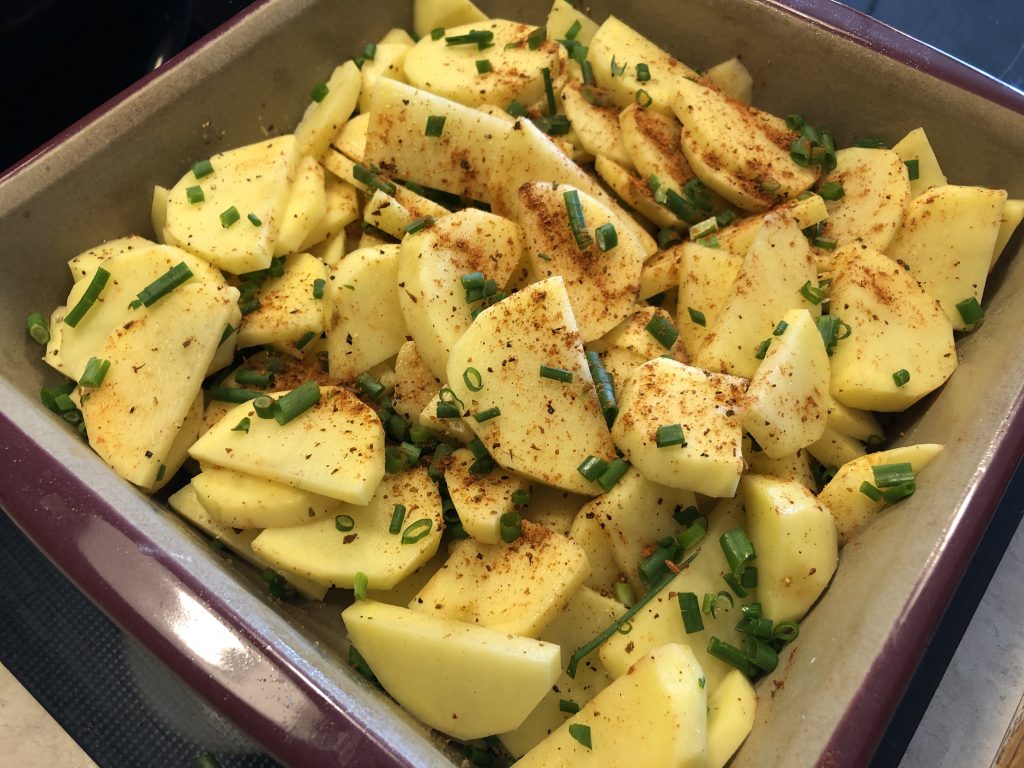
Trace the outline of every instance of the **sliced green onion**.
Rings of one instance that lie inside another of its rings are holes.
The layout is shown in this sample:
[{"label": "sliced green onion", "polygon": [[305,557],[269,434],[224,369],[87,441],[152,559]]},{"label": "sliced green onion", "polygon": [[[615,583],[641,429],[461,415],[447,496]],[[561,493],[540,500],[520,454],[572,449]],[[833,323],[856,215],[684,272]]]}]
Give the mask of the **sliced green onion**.
[{"label": "sliced green onion", "polygon": [[601,474],[596,481],[606,492],[611,490],[624,475],[628,470],[630,465],[623,458],[615,458],[610,462],[605,470]]},{"label": "sliced green onion", "polygon": [[553,115],[557,113],[557,103],[554,91],[551,72],[550,68],[544,66],[541,71],[545,93],[548,114]]},{"label": "sliced green onion", "polygon": [[453,404],[440,401],[438,401],[436,405],[436,416],[440,419],[448,419],[461,418],[462,413],[458,407]]},{"label": "sliced green onion", "polygon": [[601,225],[595,229],[595,237],[598,247],[602,252],[606,252],[614,248],[618,245],[618,239],[616,230],[613,224],[609,222]]},{"label": "sliced green onion", "polygon": [[954,305],[966,325],[974,325],[981,321],[984,317],[984,313],[975,297],[970,297]]},{"label": "sliced green onion", "polygon": [[358,181],[364,184],[369,188],[379,190],[393,197],[397,190],[395,184],[379,177],[378,173],[359,164],[353,165],[353,177]]},{"label": "sliced green onion", "polygon": [[563,369],[540,364],[539,373],[540,377],[557,381],[564,383],[572,383],[574,380],[574,372]]},{"label": "sliced green onion", "polygon": [[876,149],[881,148],[887,148],[887,144],[880,139],[867,137],[862,137],[855,140],[855,146],[862,148]]},{"label": "sliced green onion", "polygon": [[499,530],[502,541],[506,543],[511,543],[520,538],[522,531],[522,523],[520,515],[515,510],[501,515],[499,519]]},{"label": "sliced green onion", "polygon": [[517,506],[524,506],[528,504],[530,499],[530,495],[528,491],[521,489],[512,492],[511,499],[512,503]]},{"label": "sliced green onion", "polygon": [[262,225],[262,221],[256,214],[252,213],[248,213],[246,218],[252,225],[258,227]]},{"label": "sliced green onion", "polygon": [[873,501],[879,501],[883,500],[883,496],[880,490],[878,489],[868,481],[863,481],[859,487],[859,491]]},{"label": "sliced green onion", "polygon": [[49,324],[45,317],[39,312],[34,312],[27,317],[26,324],[27,330],[32,339],[40,344],[46,344],[50,338]]},{"label": "sliced green onion", "polygon": [[634,604],[635,600],[635,594],[632,586],[628,582],[620,581],[616,581],[614,585],[614,590],[616,599],[628,608]]},{"label": "sliced green onion", "polygon": [[311,90],[310,97],[313,101],[318,103],[323,101],[324,98],[328,95],[329,91],[328,85],[323,82],[318,82]]},{"label": "sliced green onion", "polygon": [[312,341],[317,338],[317,334],[313,331],[307,331],[296,341],[294,345],[297,350],[302,350]]},{"label": "sliced green onion", "polygon": [[716,637],[711,637],[707,649],[708,653],[741,671],[749,676],[754,676],[757,670],[744,651]]},{"label": "sliced green onion", "polygon": [[565,34],[565,38],[569,40],[575,40],[579,33],[582,29],[582,25],[578,18],[573,23],[568,29]]},{"label": "sliced green onion", "polygon": [[[582,80],[585,86],[592,86],[596,83],[593,73],[592,65],[588,59],[584,58],[580,64],[582,72]],[[583,94],[585,99],[592,104],[598,99],[590,87],[584,89]]]},{"label": "sliced green onion", "polygon": [[79,301],[64,317],[64,324],[70,327],[76,327],[82,318],[93,305],[103,290],[110,276],[109,272],[102,267],[98,267],[93,277]]},{"label": "sliced green onion", "polygon": [[915,475],[911,462],[904,462],[902,463],[884,464],[871,466],[874,478],[874,485],[880,489],[915,481]]},{"label": "sliced green onion", "polygon": [[725,555],[731,571],[735,574],[739,574],[750,560],[755,558],[754,548],[744,530],[740,527],[736,527],[724,533],[720,538],[720,544]]},{"label": "sliced green onion", "polygon": [[597,394],[599,404],[608,426],[611,427],[618,415],[619,409],[614,389],[612,377],[605,368],[598,353],[593,351],[587,351],[585,354]]},{"label": "sliced green onion", "polygon": [[375,60],[375,57],[377,49],[377,45],[373,42],[365,44],[363,51],[363,55],[366,60]]},{"label": "sliced green onion", "polygon": [[747,590],[743,585],[740,579],[733,573],[726,573],[722,575],[724,580],[736,596],[740,598],[746,597],[748,594]]},{"label": "sliced green onion", "polygon": [[658,233],[658,246],[660,250],[664,250],[675,244],[682,242],[682,236],[677,230],[670,228],[661,228]]},{"label": "sliced green onion", "polygon": [[726,210],[716,215],[715,219],[719,230],[725,227],[737,218],[737,213],[732,210]]},{"label": "sliced green onion", "polygon": [[834,353],[835,347],[839,341],[850,336],[852,332],[850,326],[842,322],[838,316],[834,315],[822,315],[818,320],[817,325],[828,355],[830,356]]},{"label": "sliced green onion", "polygon": [[435,218],[431,216],[426,216],[414,220],[404,227],[406,234],[414,234],[435,223]]},{"label": "sliced green onion", "polygon": [[435,41],[440,40],[443,36],[444,38],[445,30],[443,27],[438,27],[431,30],[430,35],[431,39]]},{"label": "sliced green onion", "polygon": [[277,401],[268,395],[260,395],[254,399],[252,404],[257,416],[264,419],[269,419],[274,417],[277,407]]},{"label": "sliced green onion", "polygon": [[79,381],[79,386],[92,388],[99,387],[102,383],[110,367],[110,361],[105,359],[101,359],[91,356],[86,365],[83,373]]},{"label": "sliced green onion", "polygon": [[692,240],[698,240],[702,238],[707,237],[716,233],[718,229],[717,217],[712,217],[692,225],[689,229],[689,235]]},{"label": "sliced green onion", "polygon": [[442,135],[447,116],[441,115],[432,115],[428,117],[424,133],[428,137],[439,137]]},{"label": "sliced green onion", "polygon": [[646,63],[638,63],[636,66],[636,79],[640,82],[646,82],[650,80],[651,76],[649,68]]},{"label": "sliced green onion", "polygon": [[314,299],[321,299],[323,298],[326,281],[322,278],[318,278],[313,281],[312,294]]},{"label": "sliced green onion", "polygon": [[647,91],[641,88],[636,91],[634,97],[635,103],[642,108],[649,108],[653,103],[653,99]]},{"label": "sliced green onion", "polygon": [[622,76],[624,74],[627,64],[618,65],[615,56],[613,55],[610,65],[610,71],[612,77]]},{"label": "sliced green onion", "polygon": [[776,651],[769,644],[758,638],[748,636],[744,641],[744,650],[749,661],[753,666],[765,672],[771,672],[777,667],[778,661],[778,656]]},{"label": "sliced green onion", "polygon": [[493,32],[486,30],[473,30],[468,33],[454,36],[445,36],[447,46],[476,44],[479,50],[485,49],[493,45]]},{"label": "sliced green onion", "polygon": [[479,59],[481,60],[476,60],[475,64],[478,74],[484,74],[488,73],[492,71],[492,66],[491,62],[487,59]]},{"label": "sliced green onion", "polygon": [[438,395],[439,401],[447,403],[456,404],[460,407],[464,407],[464,403],[458,397],[452,389],[448,387],[442,387]]},{"label": "sliced green onion", "polygon": [[258,298],[253,298],[253,299],[239,303],[239,309],[242,316],[246,316],[260,309],[261,303]]},{"label": "sliced green onion", "polygon": [[428,535],[431,531],[433,527],[433,521],[425,517],[414,522],[406,527],[402,535],[401,542],[403,545],[417,543]]},{"label": "sliced green onion", "polygon": [[819,237],[814,237],[811,242],[812,246],[826,250],[835,250],[838,246],[838,241],[834,239]]},{"label": "sliced green onion", "polygon": [[575,723],[569,725],[568,731],[571,737],[588,749],[592,749],[592,745],[591,728],[585,724]]},{"label": "sliced green onion", "polygon": [[402,504],[396,504],[394,507],[392,517],[389,526],[389,534],[396,535],[401,532],[406,513],[406,507]]},{"label": "sliced green onion", "polygon": [[210,388],[209,392],[212,400],[238,404],[247,402],[263,395],[262,392],[236,387],[215,386]]},{"label": "sliced green onion", "polygon": [[474,419],[480,424],[493,419],[501,415],[500,407],[496,406],[478,412],[474,414]]},{"label": "sliced green onion", "polygon": [[474,367],[467,367],[463,372],[463,380],[465,385],[470,391],[475,392],[481,391],[483,388],[483,380],[479,370]]},{"label": "sliced green onion", "polygon": [[186,199],[191,204],[197,204],[205,201],[205,195],[203,189],[198,185],[186,187]]},{"label": "sliced green onion", "polygon": [[229,322],[225,327],[221,337],[218,343],[218,346],[222,345],[235,331],[235,328]]},{"label": "sliced green onion", "polygon": [[655,314],[645,326],[645,330],[649,333],[666,349],[671,349],[678,338],[678,332],[669,319],[661,314]]},{"label": "sliced green onion", "polygon": [[696,594],[692,592],[679,592],[677,597],[683,621],[685,632],[691,634],[705,630],[701,614],[700,606]]},{"label": "sliced green onion", "polygon": [[691,321],[698,325],[705,327],[706,325],[706,318],[704,313],[689,306],[687,309]]},{"label": "sliced green onion", "polygon": [[600,458],[590,454],[577,468],[578,472],[589,481],[594,482],[608,469],[608,462]]},{"label": "sliced green onion", "polygon": [[245,433],[248,433],[251,425],[251,421],[249,417],[244,417],[233,427],[231,431],[237,431]]},{"label": "sliced green onion", "polygon": [[314,380],[309,380],[281,397],[277,402],[277,407],[274,417],[278,424],[285,425],[320,402],[321,395],[318,383]]},{"label": "sliced green onion", "polygon": [[684,549],[689,549],[695,545],[705,537],[707,532],[703,524],[695,523],[677,536],[676,541],[679,546]]},{"label": "sliced green onion", "polygon": [[364,600],[367,598],[368,584],[368,580],[367,576],[364,572],[360,571],[354,575],[354,596],[356,600]]},{"label": "sliced green onion", "polygon": [[335,526],[338,531],[343,532],[348,532],[354,529],[355,525],[354,519],[350,516],[346,514],[340,514],[335,516]]},{"label": "sliced green onion", "polygon": [[354,645],[350,645],[348,655],[348,662],[349,666],[370,682],[375,684],[379,684],[371,669]]},{"label": "sliced green onion", "polygon": [[529,114],[524,106],[516,100],[512,100],[509,104],[505,111],[515,117],[525,117]]},{"label": "sliced green onion", "polygon": [[830,181],[821,185],[818,190],[819,196],[828,201],[836,201],[842,199],[845,194],[844,188],[840,182]]},{"label": "sliced green onion", "polygon": [[534,29],[527,38],[528,48],[531,50],[537,50],[547,38],[547,31],[545,26],[541,26]]},{"label": "sliced green onion", "polygon": [[214,169],[210,159],[204,159],[193,164],[191,168],[195,178],[199,179],[213,173]]},{"label": "sliced green onion", "polygon": [[909,496],[913,495],[916,490],[916,482],[910,481],[893,486],[881,491],[882,496],[885,501],[890,503],[894,503]]},{"label": "sliced green onion", "polygon": [[668,447],[677,445],[683,447],[687,445],[683,429],[679,423],[658,426],[656,432],[656,444],[658,448]]},{"label": "sliced green onion", "polygon": [[785,321],[780,321],[773,330],[773,336],[782,336],[788,328],[788,323]]},{"label": "sliced green onion", "polygon": [[910,381],[910,373],[905,369],[896,370],[892,375],[893,381],[897,387],[902,387]]},{"label": "sliced green onion", "polygon": [[762,361],[765,357],[771,343],[771,338],[762,341],[757,348],[755,352],[755,358]]},{"label": "sliced green onion", "polygon": [[180,262],[140,291],[137,295],[137,299],[132,302],[132,306],[150,306],[165,296],[191,278],[193,274],[185,262]]},{"label": "sliced green onion", "polygon": [[799,289],[799,293],[807,300],[813,304],[820,304],[824,298],[824,293],[819,287],[813,286],[809,280]]},{"label": "sliced green onion", "polygon": [[579,704],[571,700],[561,699],[559,703],[559,710],[564,713],[574,714],[580,711],[580,707]]},{"label": "sliced green onion", "polygon": [[585,250],[593,242],[587,230],[586,223],[578,191],[573,188],[564,192],[563,197],[568,216],[570,227],[579,250]]},{"label": "sliced green onion", "polygon": [[681,525],[687,526],[691,525],[701,518],[701,514],[699,510],[696,506],[692,505],[684,508],[680,505],[673,511],[673,519]]},{"label": "sliced green onion", "polygon": [[904,162],[908,172],[908,177],[910,181],[919,180],[919,159],[912,159]]},{"label": "sliced green onion", "polygon": [[791,642],[797,638],[799,634],[799,626],[797,622],[793,621],[782,621],[775,625],[773,632],[774,639],[780,640],[785,643]]},{"label": "sliced green onion", "polygon": [[235,206],[232,206],[220,213],[219,218],[223,228],[229,228],[240,219],[240,214]]}]

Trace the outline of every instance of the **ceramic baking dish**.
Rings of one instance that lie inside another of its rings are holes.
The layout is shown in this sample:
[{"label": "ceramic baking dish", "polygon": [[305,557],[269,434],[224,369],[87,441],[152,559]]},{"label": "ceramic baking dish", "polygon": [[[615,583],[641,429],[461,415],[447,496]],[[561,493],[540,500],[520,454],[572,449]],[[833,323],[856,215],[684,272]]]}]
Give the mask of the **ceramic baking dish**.
[{"label": "ceramic baking dish", "polygon": [[[25,316],[60,304],[70,285],[65,259],[103,239],[131,233],[149,235],[149,202],[153,183],[172,184],[191,161],[291,128],[303,110],[311,84],[323,80],[334,64],[393,26],[409,26],[409,3],[345,0],[270,0],[256,6],[69,130],[0,179],[0,323],[10,351],[0,377],[0,505],[91,599],[284,763],[299,766],[446,766],[460,757],[345,668],[341,604],[280,607],[268,599],[258,575],[225,559],[164,508],[119,480],[72,432],[38,403],[39,387],[57,381],[24,331]],[[856,766],[868,762],[1024,448],[1021,408],[1024,372],[1019,329],[1024,310],[1024,262],[1018,233],[988,285],[984,328],[960,343],[960,368],[948,384],[900,423],[896,443],[943,442],[949,448],[928,470],[918,492],[844,549],[836,579],[773,674],[761,684],[756,727],[734,762],[735,766]],[[597,20],[613,11],[693,66],[706,67],[739,53],[755,78],[755,103],[778,114],[797,112],[834,129],[839,145],[866,134],[896,140],[913,127],[924,126],[951,182],[1006,188],[1013,197],[1024,197],[1024,95],[861,14],[826,0],[687,0],[640,4],[594,0],[590,9]],[[548,2],[480,1],[494,14],[542,22]]]}]

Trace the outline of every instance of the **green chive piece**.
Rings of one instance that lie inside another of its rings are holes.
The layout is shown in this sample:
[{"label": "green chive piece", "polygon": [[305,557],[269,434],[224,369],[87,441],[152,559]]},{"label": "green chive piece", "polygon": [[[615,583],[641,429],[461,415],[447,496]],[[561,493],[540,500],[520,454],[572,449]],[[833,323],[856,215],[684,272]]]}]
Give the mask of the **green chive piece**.
[{"label": "green chive piece", "polygon": [[706,326],[706,319],[704,313],[691,307],[687,308],[690,319],[692,322],[703,327]]},{"label": "green chive piece", "polygon": [[511,500],[514,505],[519,507],[527,505],[530,499],[530,495],[528,491],[520,489],[513,492],[511,496]]},{"label": "green chive piece", "polygon": [[845,194],[844,188],[840,182],[830,181],[821,185],[818,190],[818,194],[824,199],[830,201],[836,201],[842,199]]},{"label": "green chive piece", "polygon": [[585,354],[597,394],[599,404],[608,426],[611,427],[617,417],[619,410],[612,377],[605,368],[598,353],[593,351],[587,351]]},{"label": "green chive piece", "polygon": [[905,369],[896,370],[892,375],[893,381],[897,387],[902,387],[910,381],[910,373]]},{"label": "green chive piece", "polygon": [[354,179],[372,189],[379,190],[390,196],[394,196],[397,190],[395,184],[379,177],[379,171],[372,170],[360,164],[353,165],[353,175]]},{"label": "green chive piece", "polygon": [[732,210],[727,210],[715,216],[718,229],[720,230],[725,227],[737,218],[738,216],[736,212]]},{"label": "green chive piece", "polygon": [[480,59],[475,62],[476,67],[478,74],[484,74],[488,73],[492,71],[492,66],[491,62],[487,59]]},{"label": "green chive piece", "polygon": [[788,323],[785,321],[780,321],[773,330],[773,336],[782,336],[788,328]]},{"label": "green chive piece", "polygon": [[27,331],[32,339],[38,343],[44,345],[49,341],[50,337],[49,324],[45,317],[40,312],[34,312],[27,317],[26,324]]},{"label": "green chive piece", "polygon": [[824,298],[824,292],[818,287],[812,286],[810,281],[808,281],[799,289],[799,293],[807,300],[813,304],[820,304]]},{"label": "green chive piece", "polygon": [[237,431],[245,433],[248,433],[251,425],[251,421],[249,417],[244,417],[233,427],[231,431]]},{"label": "green chive piece", "polygon": [[444,126],[446,121],[446,116],[442,115],[432,115],[428,117],[425,129],[425,136],[430,137],[439,137],[442,135]]},{"label": "green chive piece", "polygon": [[220,214],[220,221],[223,228],[229,228],[240,219],[240,214],[235,206],[231,206]]},{"label": "green chive piece", "polygon": [[569,726],[568,730],[571,737],[588,749],[592,749],[592,743],[591,728],[585,724],[574,723]]},{"label": "green chive piece", "polygon": [[862,148],[869,148],[873,149],[882,148],[887,148],[887,144],[880,139],[867,137],[863,137],[855,140],[855,146]]},{"label": "green chive piece", "polygon": [[673,519],[682,526],[690,526],[702,517],[699,509],[692,505],[684,508],[679,506],[673,511]]},{"label": "green chive piece", "polygon": [[83,373],[79,381],[79,386],[92,388],[99,387],[102,383],[110,367],[110,361],[94,357],[90,357],[86,365]]},{"label": "green chive piece", "polygon": [[966,325],[974,325],[981,321],[984,317],[984,313],[975,297],[970,297],[954,305]]},{"label": "green chive piece", "polygon": [[433,216],[426,216],[414,220],[404,227],[406,234],[414,234],[434,224],[435,220]]},{"label": "green chive piece", "polygon": [[656,444],[658,448],[668,447],[677,445],[683,447],[687,445],[684,434],[683,428],[679,423],[672,424],[660,425],[656,431]]},{"label": "green chive piece", "polygon": [[739,574],[750,560],[756,558],[753,546],[742,527],[736,527],[721,535],[719,542],[733,574]]},{"label": "green chive piece", "polygon": [[194,275],[185,262],[180,262],[140,291],[137,295],[137,300],[141,305],[150,306],[190,279]]},{"label": "green chive piece", "polygon": [[326,83],[320,82],[313,87],[311,91],[310,96],[313,101],[318,103],[323,101],[323,99],[329,94],[329,89]]},{"label": "green chive piece", "polygon": [[919,159],[912,159],[904,162],[908,172],[908,177],[910,181],[919,180]]},{"label": "green chive piece", "polygon": [[645,89],[638,89],[635,93],[634,99],[636,104],[642,108],[649,108],[653,103],[653,99]]},{"label": "green chive piece", "polygon": [[203,189],[198,185],[186,187],[186,195],[187,201],[191,204],[197,204],[205,201],[205,195]]},{"label": "green chive piece", "polygon": [[689,235],[691,240],[699,240],[710,236],[714,234],[718,231],[718,221],[716,217],[711,217],[692,225],[689,229]]},{"label": "green chive piece", "polygon": [[771,672],[777,667],[778,661],[778,656],[776,651],[770,645],[759,638],[755,637],[747,637],[744,641],[744,650],[748,659],[752,665],[765,672]]},{"label": "green chive piece", "polygon": [[773,632],[773,638],[781,641],[787,643],[794,641],[799,636],[799,626],[797,622],[793,621],[782,621],[775,625]]},{"label": "green chive piece", "polygon": [[541,364],[539,371],[540,377],[557,381],[564,383],[572,383],[574,380],[574,375],[572,371],[549,366]]},{"label": "green chive piece", "polygon": [[528,48],[531,50],[537,50],[547,38],[547,31],[545,26],[540,26],[533,30],[527,38]]},{"label": "green chive piece", "polygon": [[600,458],[590,454],[577,468],[578,472],[589,481],[597,481],[600,476],[608,469],[608,462]]},{"label": "green chive piece", "polygon": [[761,360],[765,358],[771,342],[770,338],[762,341],[757,348],[755,352],[755,358]]},{"label": "green chive piece", "polygon": [[501,515],[499,519],[499,524],[500,536],[503,542],[507,543],[511,543],[520,538],[522,531],[522,523],[520,515],[515,510]]},{"label": "green chive piece", "polygon": [[393,514],[389,526],[389,534],[396,535],[401,532],[406,513],[406,507],[402,504],[396,504],[393,510]]},{"label": "green chive piece", "polygon": [[322,278],[318,278],[313,281],[312,294],[314,299],[321,299],[323,298],[326,281]]},{"label": "green chive piece", "polygon": [[430,35],[431,39],[435,41],[439,40],[444,37],[445,31],[443,27],[439,27],[431,30]]},{"label": "green chive piece", "polygon": [[436,405],[436,416],[440,419],[453,419],[461,417],[461,411],[455,404],[438,401]]},{"label": "green chive piece", "polygon": [[863,481],[858,490],[873,501],[881,501],[883,498],[881,491],[869,482],[867,481]]},{"label": "green chive piece", "polygon": [[257,416],[264,419],[269,419],[274,417],[277,407],[277,401],[268,395],[260,395],[254,399],[252,404]]},{"label": "green chive piece", "polygon": [[313,331],[308,331],[295,342],[295,347],[298,351],[304,349],[307,345],[317,337],[317,334]]},{"label": "green chive piece", "polygon": [[736,596],[740,598],[746,597],[749,594],[742,584],[741,580],[733,573],[726,573],[722,576],[724,580]]},{"label": "green chive piece", "polygon": [[634,591],[630,583],[622,581],[616,581],[614,585],[615,596],[618,601],[627,607],[632,606],[636,600]]},{"label": "green chive piece", "polygon": [[827,250],[835,250],[838,246],[838,241],[834,239],[819,237],[814,237],[811,242],[812,246]]},{"label": "green chive piece", "polygon": [[103,290],[110,276],[108,271],[102,267],[98,267],[94,275],[82,296],[73,308],[65,315],[64,324],[70,327],[76,327],[82,318],[93,305]]},{"label": "green chive piece", "polygon": [[214,169],[210,160],[211,159],[204,159],[193,164],[191,169],[196,179],[199,179],[213,173]]},{"label": "green chive piece", "polygon": [[650,80],[651,76],[649,68],[646,63],[638,63],[636,66],[636,79],[640,82],[646,82]]},{"label": "green chive piece", "polygon": [[235,379],[238,384],[249,386],[256,386],[262,388],[267,388],[274,385],[274,375],[270,372],[261,372],[252,370],[242,369],[235,372]]},{"label": "green chive piece", "polygon": [[818,328],[828,355],[831,356],[834,352],[837,342],[850,336],[852,332],[851,327],[845,323],[836,315],[822,315],[818,320]]},{"label": "green chive piece", "polygon": [[524,106],[516,100],[512,100],[509,104],[505,111],[515,117],[525,117],[529,114]]},{"label": "green chive piece", "polygon": [[559,711],[570,714],[574,714],[580,711],[580,707],[579,704],[571,700],[561,699],[559,703]]},{"label": "green chive piece", "polygon": [[678,332],[672,323],[670,319],[660,314],[655,314],[644,328],[666,349],[671,349],[678,338]]},{"label": "green chive piece", "polygon": [[315,380],[309,380],[281,397],[277,402],[278,406],[274,415],[275,420],[282,426],[288,423],[320,402],[321,395],[319,386]]},{"label": "green chive piece", "polygon": [[377,399],[386,392],[386,387],[377,379],[371,374],[364,372],[357,377],[356,384],[359,389],[368,396],[374,399]]},{"label": "green chive piece", "polygon": [[541,70],[544,87],[548,114],[554,116],[557,112],[557,101],[554,93],[552,77],[550,68],[545,67]]},{"label": "green chive piece", "polygon": [[483,388],[483,380],[479,370],[474,367],[467,367],[463,373],[463,379],[464,383],[469,390],[475,392],[481,391]]},{"label": "green chive piece", "polygon": [[248,301],[239,302],[239,309],[242,315],[246,316],[260,309],[261,303],[256,297]]},{"label": "green chive piece", "polygon": [[615,57],[613,54],[612,60],[610,64],[610,72],[612,77],[622,76],[624,74],[627,64],[618,65]]},{"label": "green chive piece", "polygon": [[563,197],[568,216],[570,227],[579,250],[584,250],[591,245],[592,241],[587,229],[584,215],[578,192],[575,188],[564,192]]},{"label": "green chive piece", "polygon": [[414,522],[406,527],[402,535],[401,542],[403,545],[417,543],[428,535],[431,531],[433,527],[433,521],[425,517]]},{"label": "green chive piece", "polygon": [[912,481],[898,484],[881,491],[883,499],[887,502],[893,503],[914,494],[916,490],[916,483]]},{"label": "green chive piece", "polygon": [[658,233],[658,246],[660,250],[665,250],[675,244],[682,242],[682,236],[677,230],[670,228],[661,228]]},{"label": "green chive piece", "polygon": [[354,595],[356,600],[364,600],[367,598],[368,586],[368,577],[364,572],[360,571],[354,575]]},{"label": "green chive piece", "polygon": [[607,469],[597,478],[597,482],[606,492],[611,490],[624,475],[628,471],[630,464],[621,458],[614,458],[608,465]]},{"label": "green chive piece", "polygon": [[480,424],[493,419],[501,415],[500,407],[496,406],[480,411],[474,414],[474,419]]},{"label": "green chive piece", "polygon": [[348,532],[354,529],[355,525],[354,519],[350,516],[346,514],[340,514],[335,517],[335,526],[338,531],[343,532]]},{"label": "green chive piece", "polygon": [[212,400],[238,404],[250,401],[263,395],[263,393],[238,387],[231,387],[215,386],[210,388],[209,392]]},{"label": "green chive piece", "polygon": [[677,596],[686,634],[691,634],[705,630],[701,614],[700,606],[696,594],[692,592],[680,592]]},{"label": "green chive piece", "polygon": [[446,36],[445,41],[448,46],[459,45],[467,45],[476,44],[479,50],[482,50],[493,45],[493,32],[486,30],[472,30],[468,33],[454,36]]},{"label": "green chive piece", "polygon": [[915,475],[911,462],[898,463],[877,465],[872,466],[872,470],[875,482],[874,485],[880,489],[915,481]]},{"label": "green chive piece", "polygon": [[705,526],[699,523],[695,523],[677,536],[676,543],[683,549],[689,549],[700,541],[705,537],[707,532]]},{"label": "green chive piece", "polygon": [[756,669],[743,650],[740,649],[727,642],[723,641],[716,637],[711,637],[707,649],[710,654],[750,676],[756,675]]},{"label": "green chive piece", "polygon": [[603,252],[607,252],[618,245],[618,239],[616,230],[613,224],[609,222],[601,225],[595,229],[595,238],[599,249]]},{"label": "green chive piece", "polygon": [[363,55],[366,60],[374,60],[375,58],[377,48],[376,44],[372,42],[365,44],[363,51]]}]

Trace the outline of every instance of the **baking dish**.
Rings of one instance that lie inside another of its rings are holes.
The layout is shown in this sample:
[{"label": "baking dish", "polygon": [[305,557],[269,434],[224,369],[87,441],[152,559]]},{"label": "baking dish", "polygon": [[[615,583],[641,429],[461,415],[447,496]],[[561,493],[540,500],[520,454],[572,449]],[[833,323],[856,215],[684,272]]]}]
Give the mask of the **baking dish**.
[{"label": "baking dish", "polygon": [[[346,669],[339,601],[313,606],[276,605],[266,598],[259,575],[226,560],[164,508],[125,485],[76,437],[38,403],[38,388],[55,380],[22,330],[28,313],[60,304],[69,286],[64,260],[107,237],[149,232],[149,196],[154,183],[171,183],[195,159],[293,127],[315,84],[339,61],[394,26],[409,26],[409,6],[402,1],[367,6],[338,0],[268,0],[247,12],[47,145],[0,180],[0,258],[5,270],[0,320],[14,350],[0,378],[0,504],[37,544],[95,602],[283,762],[295,765],[451,765],[457,755]],[[960,343],[960,369],[949,383],[900,422],[898,443],[943,442],[948,446],[915,494],[845,549],[834,583],[774,672],[760,687],[757,723],[734,765],[861,765],[868,761],[1024,448],[1020,411],[1024,377],[1016,319],[1024,310],[1024,277],[1017,234],[988,285],[984,328]],[[754,76],[755,103],[780,115],[799,111],[815,124],[832,126],[841,145],[866,134],[893,140],[923,124],[951,183],[981,183],[1024,196],[1024,95],[843,6],[821,0],[682,0],[657,4],[592,3],[595,19],[614,12],[690,64],[704,68],[739,53]],[[547,2],[480,2],[489,13],[542,22]]]}]

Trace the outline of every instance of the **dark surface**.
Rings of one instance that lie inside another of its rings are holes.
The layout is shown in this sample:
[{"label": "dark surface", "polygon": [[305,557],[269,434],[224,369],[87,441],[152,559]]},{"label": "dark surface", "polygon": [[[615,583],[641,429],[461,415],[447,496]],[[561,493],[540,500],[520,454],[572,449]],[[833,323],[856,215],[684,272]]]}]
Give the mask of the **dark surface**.
[{"label": "dark surface", "polygon": [[[0,659],[102,768],[146,765],[189,766],[202,751],[210,751],[226,766],[275,766],[246,737],[188,691],[176,678],[93,607],[33,546],[5,516],[0,516],[0,597],[6,619],[0,627]],[[245,0],[200,0],[109,6],[93,3],[52,2],[6,3],[0,13],[0,89],[6,118],[0,129],[0,168],[7,167],[169,56],[176,48],[194,41],[245,6]],[[849,4],[1020,87],[1024,82],[1024,4],[998,0],[971,3],[916,0],[871,0]],[[1020,518],[1024,497],[1024,477],[1019,470],[946,616],[876,757],[875,766],[896,766]]]}]

